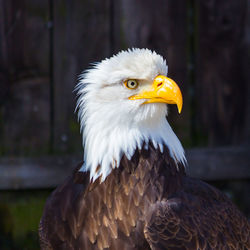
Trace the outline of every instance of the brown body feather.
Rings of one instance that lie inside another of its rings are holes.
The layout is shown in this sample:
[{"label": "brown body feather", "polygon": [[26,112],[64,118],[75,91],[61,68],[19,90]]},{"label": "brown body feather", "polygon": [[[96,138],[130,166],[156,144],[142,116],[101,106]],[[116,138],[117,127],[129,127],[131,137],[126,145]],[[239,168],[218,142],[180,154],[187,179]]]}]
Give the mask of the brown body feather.
[{"label": "brown body feather", "polygon": [[78,172],[79,166],[70,178],[66,180],[64,184],[57,188],[48,199],[39,229],[41,245],[41,249],[116,249],[120,250],[127,249],[244,249],[250,249],[250,226],[247,220],[225,195],[216,189],[205,183],[186,176],[184,167],[180,164],[177,168],[166,147],[163,154],[150,145],[148,150],[137,150],[130,162],[126,157],[122,158],[120,167],[113,170],[102,184],[98,180],[94,183],[89,182],[89,173]]}]

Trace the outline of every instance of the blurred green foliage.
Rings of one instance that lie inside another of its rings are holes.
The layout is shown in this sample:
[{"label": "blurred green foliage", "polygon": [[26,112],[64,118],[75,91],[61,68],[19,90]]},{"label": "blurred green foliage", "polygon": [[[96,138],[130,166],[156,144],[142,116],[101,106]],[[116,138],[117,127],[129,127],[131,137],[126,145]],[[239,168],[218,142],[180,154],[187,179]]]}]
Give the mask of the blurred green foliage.
[{"label": "blurred green foliage", "polygon": [[51,192],[51,190],[34,190],[30,191],[1,191],[0,194],[0,250],[33,250],[40,249],[39,245],[38,234],[38,227],[39,223],[42,213],[45,202],[47,198]]}]

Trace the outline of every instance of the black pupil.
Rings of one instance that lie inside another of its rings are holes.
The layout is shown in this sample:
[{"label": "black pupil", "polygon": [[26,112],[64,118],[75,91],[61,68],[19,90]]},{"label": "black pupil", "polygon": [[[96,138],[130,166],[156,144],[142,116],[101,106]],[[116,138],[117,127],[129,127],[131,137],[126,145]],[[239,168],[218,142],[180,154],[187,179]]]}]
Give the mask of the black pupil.
[{"label": "black pupil", "polygon": [[131,86],[134,86],[135,84],[136,83],[132,81],[131,84]]}]

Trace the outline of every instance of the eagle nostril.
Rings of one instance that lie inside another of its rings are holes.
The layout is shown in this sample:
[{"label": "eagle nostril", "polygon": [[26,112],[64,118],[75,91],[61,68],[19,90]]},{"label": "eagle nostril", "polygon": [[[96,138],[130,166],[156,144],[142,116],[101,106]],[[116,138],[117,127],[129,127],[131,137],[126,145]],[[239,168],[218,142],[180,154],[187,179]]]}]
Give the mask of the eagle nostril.
[{"label": "eagle nostril", "polygon": [[162,84],[162,82],[161,82],[157,84],[157,87],[160,87]]}]

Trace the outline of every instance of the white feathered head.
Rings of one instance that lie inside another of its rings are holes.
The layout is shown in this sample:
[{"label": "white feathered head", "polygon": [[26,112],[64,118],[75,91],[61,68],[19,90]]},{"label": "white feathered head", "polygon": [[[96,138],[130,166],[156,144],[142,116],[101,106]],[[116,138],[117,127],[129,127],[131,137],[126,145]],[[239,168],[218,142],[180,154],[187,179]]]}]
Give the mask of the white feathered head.
[{"label": "white feathered head", "polygon": [[90,175],[93,180],[101,176],[103,181],[114,167],[119,167],[120,159],[124,153],[130,159],[136,148],[142,148],[143,142],[146,147],[151,140],[153,145],[162,149],[164,145],[168,146],[169,150],[176,162],[180,161],[185,163],[185,158],[183,149],[179,141],[166,120],[167,110],[167,104],[176,104],[180,113],[182,106],[182,96],[179,88],[175,82],[167,77],[168,68],[164,59],[159,55],[147,49],[131,49],[133,50],[122,51],[110,58],[95,64],[94,67],[88,70],[81,75],[80,81],[76,88],[79,96],[77,106],[81,129],[83,135],[84,159],[83,171],[90,170]]}]

